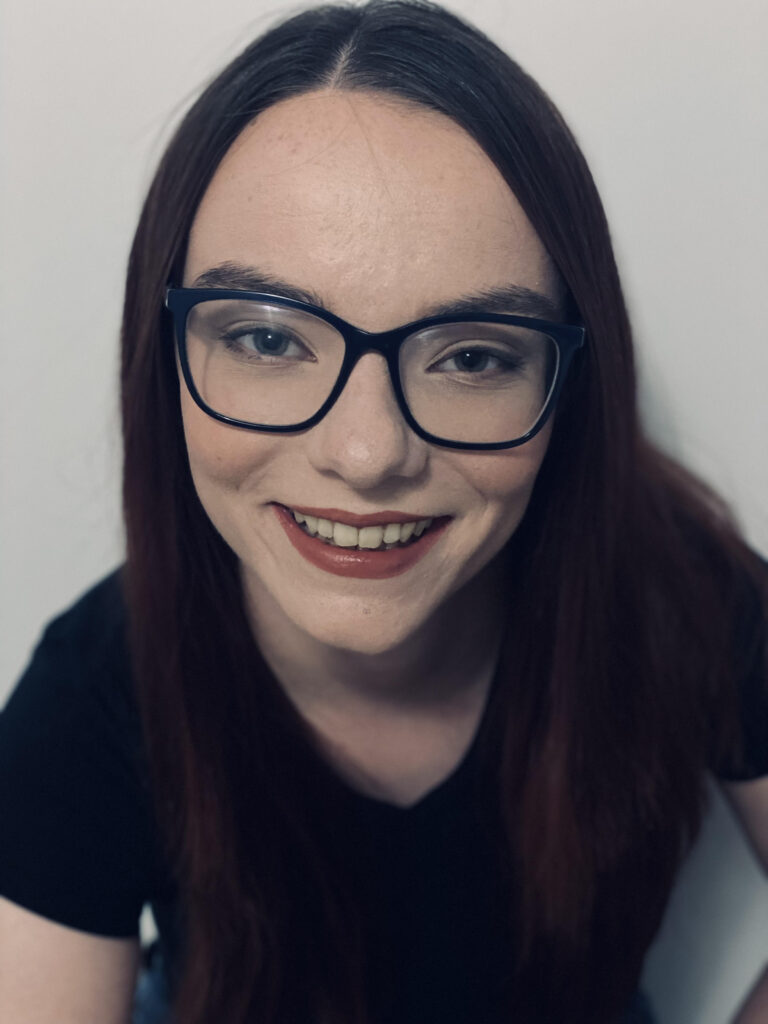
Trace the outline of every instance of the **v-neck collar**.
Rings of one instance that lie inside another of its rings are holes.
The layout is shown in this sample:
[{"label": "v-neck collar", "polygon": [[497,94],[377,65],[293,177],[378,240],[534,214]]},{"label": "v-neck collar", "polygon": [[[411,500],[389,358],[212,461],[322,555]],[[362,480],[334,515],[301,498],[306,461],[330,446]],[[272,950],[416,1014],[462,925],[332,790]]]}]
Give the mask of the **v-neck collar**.
[{"label": "v-neck collar", "polygon": [[458,764],[440,781],[413,803],[402,805],[367,794],[356,788],[326,762],[327,767],[357,812],[369,817],[373,815],[388,819],[393,822],[399,820],[410,823],[418,819],[430,817],[448,807],[471,801],[473,787],[477,777],[485,746],[489,742],[500,669],[497,663],[472,740]]}]

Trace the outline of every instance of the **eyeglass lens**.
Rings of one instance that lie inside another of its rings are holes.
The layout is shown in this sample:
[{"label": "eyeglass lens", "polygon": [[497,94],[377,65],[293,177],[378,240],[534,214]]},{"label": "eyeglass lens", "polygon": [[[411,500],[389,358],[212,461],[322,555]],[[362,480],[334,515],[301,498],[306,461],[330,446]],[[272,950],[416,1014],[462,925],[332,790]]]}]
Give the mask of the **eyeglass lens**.
[{"label": "eyeglass lens", "polygon": [[[186,330],[187,357],[194,384],[206,405],[221,415],[261,426],[292,426],[313,417],[327,400],[338,378],[345,352],[344,338],[332,325],[306,311],[249,300],[221,299],[197,303],[189,312]],[[546,333],[518,326],[479,322],[433,325],[409,336],[399,349],[399,374],[406,402],[414,419],[424,430],[443,440],[482,444],[517,440],[535,425],[547,401],[556,376],[559,348]]]}]

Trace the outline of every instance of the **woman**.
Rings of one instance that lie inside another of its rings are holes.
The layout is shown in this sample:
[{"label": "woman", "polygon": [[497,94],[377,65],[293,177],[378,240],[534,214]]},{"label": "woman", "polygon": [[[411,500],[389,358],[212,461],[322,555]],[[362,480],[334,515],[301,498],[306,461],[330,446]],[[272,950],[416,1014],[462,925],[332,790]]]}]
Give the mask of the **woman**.
[{"label": "woman", "polygon": [[[603,213],[586,165],[566,127],[539,88],[482,35],[431,4],[373,3],[360,8],[324,7],[296,16],[255,42],[205,90],[172,140],[149,192],[131,254],[122,331],[127,564],[51,625],[2,718],[4,853],[0,870],[0,925],[16,935],[0,1007],[10,1019],[125,1020],[133,996],[138,911],[151,900],[158,922],[168,999],[178,1022],[625,1021],[643,1019],[635,986],[681,858],[701,822],[705,771],[736,781],[768,776],[764,576],[712,494],[646,443],[637,424],[630,334]],[[756,837],[766,821],[765,780],[740,782],[733,791]],[[46,989],[30,992],[30,967],[45,970]]]}]

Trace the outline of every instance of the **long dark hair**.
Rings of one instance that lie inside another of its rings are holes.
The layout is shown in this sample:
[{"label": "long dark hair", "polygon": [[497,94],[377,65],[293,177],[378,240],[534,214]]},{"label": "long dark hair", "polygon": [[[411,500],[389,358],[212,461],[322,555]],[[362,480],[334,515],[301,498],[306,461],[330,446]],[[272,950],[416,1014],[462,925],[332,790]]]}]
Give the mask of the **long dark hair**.
[{"label": "long dark hair", "polygon": [[704,769],[727,756],[736,764],[734,610],[750,591],[751,557],[718,498],[645,440],[638,426],[630,331],[604,213],[586,163],[560,115],[536,83],[480,32],[432,3],[375,0],[362,6],[324,5],[292,17],[253,43],[207,87],[178,127],[150,188],[131,252],[124,309],[122,372],[127,546],[126,584],[133,665],[160,825],[182,897],[185,954],[175,997],[180,1023],[317,1020],[349,1024],[367,1021],[365,949],[343,857],[331,841],[335,794],[312,769],[312,737],[261,660],[244,612],[236,558],[208,521],[191,481],[181,424],[178,379],[163,298],[166,282],[180,277],[190,225],[206,187],[230,144],[259,112],[285,98],[319,88],[379,90],[444,113],[465,129],[494,161],[520,202],[568,287],[572,312],[587,328],[588,346],[568,382],[543,468],[515,542],[515,623],[504,648],[493,719],[505,854],[513,884],[509,912],[517,937],[509,1000],[532,1020],[609,1021],[629,997],[663,910],[676,867],[701,822]]}]

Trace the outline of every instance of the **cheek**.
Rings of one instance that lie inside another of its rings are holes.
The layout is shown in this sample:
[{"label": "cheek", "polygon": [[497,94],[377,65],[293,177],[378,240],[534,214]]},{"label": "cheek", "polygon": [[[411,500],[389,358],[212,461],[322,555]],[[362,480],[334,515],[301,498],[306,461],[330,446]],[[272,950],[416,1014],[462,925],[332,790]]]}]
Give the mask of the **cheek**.
[{"label": "cheek", "polygon": [[526,445],[492,454],[488,457],[472,456],[467,468],[467,476],[478,493],[483,495],[491,514],[500,519],[507,519],[516,525],[525,510],[538,473],[545,457],[552,428],[548,425]]},{"label": "cheek", "polygon": [[188,396],[182,398],[182,420],[191,472],[199,497],[205,506],[219,495],[226,492],[236,492],[269,462],[274,444],[274,438],[234,428],[219,422],[206,414]]}]

